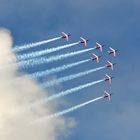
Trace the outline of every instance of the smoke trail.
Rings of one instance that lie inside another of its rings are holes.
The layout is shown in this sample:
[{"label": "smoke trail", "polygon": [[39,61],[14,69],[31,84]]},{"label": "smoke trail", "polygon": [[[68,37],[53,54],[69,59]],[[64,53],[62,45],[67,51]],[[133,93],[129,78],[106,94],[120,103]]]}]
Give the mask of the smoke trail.
[{"label": "smoke trail", "polygon": [[46,119],[57,118],[58,117],[66,114],[72,112],[85,106],[92,103],[101,99],[103,99],[102,95],[101,97],[96,98],[88,101],[80,104],[72,107],[68,109],[58,112],[48,116],[42,118],[35,121],[33,121],[37,123],[38,122],[45,121]]},{"label": "smoke trail", "polygon": [[35,65],[38,65],[46,63],[50,63],[55,61],[62,60],[66,58],[74,56],[80,54],[93,50],[95,48],[88,48],[90,49],[81,50],[68,53],[65,54],[55,55],[48,58],[46,57],[44,57],[33,59],[22,61],[18,63],[19,65],[19,67],[21,67],[25,68],[31,66],[29,67],[33,66],[32,67]]},{"label": "smoke trail", "polygon": [[[99,81],[95,81],[82,85],[81,85],[77,87],[72,88],[65,91],[63,91],[55,95],[53,95],[47,98],[46,101],[50,101],[55,99],[58,98],[65,96],[72,93],[83,89],[94,85],[100,83],[104,81],[105,80],[97,80]],[[44,99],[44,101],[45,101],[45,100]]]},{"label": "smoke trail", "polygon": [[63,77],[60,78],[56,80],[56,79],[52,81],[45,83],[45,82],[42,84],[41,85],[43,88],[50,87],[54,85],[59,83],[64,82],[77,78],[90,74],[97,71],[101,70],[105,68],[105,66],[103,66],[98,68],[87,70],[86,71],[74,74]]},{"label": "smoke trail", "polygon": [[60,66],[60,67],[53,68],[48,70],[43,71],[39,71],[32,74],[30,76],[36,79],[37,78],[51,74],[59,72],[73,67],[76,66],[80,65],[81,64],[85,63],[91,60],[92,59],[85,59],[87,60],[83,60],[76,62],[65,65]]},{"label": "smoke trail", "polygon": [[36,102],[30,105],[33,106],[37,104],[40,104],[45,103],[52,100],[65,96],[73,93],[74,92],[78,91],[83,89],[94,85],[100,83],[104,81],[102,78],[102,80],[94,81],[89,83],[83,84],[85,85],[80,85],[80,86],[69,89],[65,91],[63,91],[57,94],[51,96],[47,98],[45,98],[42,100]]},{"label": "smoke trail", "polygon": [[59,39],[61,39],[61,37],[58,37],[54,38],[47,40],[37,42],[23,45],[21,46],[14,46],[16,47],[12,50],[15,52],[17,52],[31,48],[39,46],[50,42],[55,41]]},{"label": "smoke trail", "polygon": [[96,98],[83,103],[70,108],[59,112],[51,115],[49,116],[48,117],[48,118],[52,118],[61,116],[68,113],[72,112],[76,110],[89,104],[99,100],[103,98],[102,96],[97,98]]},{"label": "smoke trail", "polygon": [[32,58],[44,55],[54,52],[67,48],[74,46],[79,44],[79,42],[74,42],[76,43],[66,44],[68,45],[59,46],[54,48],[46,49],[39,51],[28,53],[20,55],[17,55],[17,59],[20,61]]}]

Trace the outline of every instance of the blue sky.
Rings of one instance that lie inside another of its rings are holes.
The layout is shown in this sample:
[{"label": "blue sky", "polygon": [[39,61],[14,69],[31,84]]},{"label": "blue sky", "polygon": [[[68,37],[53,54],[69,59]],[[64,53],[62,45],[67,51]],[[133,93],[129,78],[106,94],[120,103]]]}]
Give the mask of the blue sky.
[{"label": "blue sky", "polygon": [[[65,102],[68,102],[60,109],[64,109],[83,102],[92,98],[100,96],[104,89],[114,93],[114,95],[111,102],[104,101],[100,101],[90,105],[70,114],[66,115],[66,117],[74,117],[78,123],[76,127],[68,138],[61,137],[60,139],[71,139],[75,140],[80,139],[88,139],[121,140],[127,140],[138,139],[140,135],[137,130],[140,130],[140,118],[139,120],[140,113],[139,104],[140,95],[139,93],[140,89],[139,85],[140,81],[139,70],[139,54],[140,48],[139,33],[140,17],[139,19],[140,8],[140,4],[139,0],[117,0],[119,1],[111,0],[104,1],[102,0],[79,0],[75,1],[73,0],[69,1],[63,0],[59,1],[51,0],[26,0],[22,1],[16,0],[0,0],[0,26],[5,27],[11,30],[14,40],[14,46],[46,39],[58,36],[61,31],[72,33],[70,42],[74,42],[78,40],[80,36],[89,38],[88,46],[93,47],[96,41],[102,42],[119,50],[117,58],[110,57],[106,54],[107,48],[104,49],[103,56],[104,56],[99,66],[104,64],[106,59],[112,60],[117,63],[113,72],[106,70],[100,71],[88,76],[84,77],[68,82],[62,84],[60,90],[64,90],[93,80],[97,80],[103,77],[105,73],[110,73],[117,78],[115,78],[111,86],[106,83],[102,83],[81,91],[79,91],[79,94],[69,96],[64,98]],[[90,57],[90,53],[82,55],[48,65],[43,65],[39,68],[35,68],[27,72],[59,66],[63,64]],[[52,76],[59,77],[92,68],[99,67],[94,63],[90,62],[88,63],[67,71]],[[68,49],[54,53],[54,54],[63,53],[80,49],[85,46],[78,45]],[[60,40],[56,42],[48,44],[48,48],[67,43],[64,41]]]}]

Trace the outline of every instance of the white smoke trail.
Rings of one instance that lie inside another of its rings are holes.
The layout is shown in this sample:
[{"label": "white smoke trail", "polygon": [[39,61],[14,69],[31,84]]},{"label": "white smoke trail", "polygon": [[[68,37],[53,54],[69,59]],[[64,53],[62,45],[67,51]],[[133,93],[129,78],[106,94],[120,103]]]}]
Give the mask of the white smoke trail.
[{"label": "white smoke trail", "polygon": [[40,85],[44,88],[53,86],[59,83],[60,83],[72,80],[76,78],[78,78],[92,73],[103,69],[107,67],[103,66],[98,68],[88,70],[78,73],[74,74],[59,78],[60,79],[56,79],[46,83],[47,82],[45,82]]},{"label": "white smoke trail", "polygon": [[51,115],[49,116],[48,117],[48,118],[52,118],[61,116],[68,113],[72,112],[76,110],[89,104],[99,100],[104,98],[102,97],[102,95],[101,97],[96,98],[83,103],[70,108],[59,112]]},{"label": "white smoke trail", "polygon": [[94,81],[89,83],[83,84],[85,85],[80,85],[80,86],[69,89],[65,91],[63,91],[57,94],[51,96],[43,99],[43,100],[38,101],[30,105],[33,106],[37,104],[40,104],[45,103],[49,101],[51,101],[58,98],[71,94],[75,92],[83,89],[94,85],[100,83],[104,81],[103,78],[102,80]]},{"label": "white smoke trail", "polygon": [[20,46],[14,46],[16,47],[12,50],[15,52],[17,52],[31,48],[39,46],[50,42],[55,41],[59,39],[61,39],[61,37],[58,37],[54,38],[46,40],[33,43],[27,44]]},{"label": "white smoke trail", "polygon": [[[94,81],[89,83],[83,84],[85,85],[80,85],[80,86],[69,89],[65,91],[63,91],[57,94],[51,96],[47,98],[46,97],[46,101],[50,101],[55,99],[58,98],[68,95],[72,93],[83,89],[94,85],[100,83],[104,81],[105,80],[97,80],[99,81]],[[45,100],[44,99],[44,101],[45,101]]]},{"label": "white smoke trail", "polygon": [[39,51],[28,53],[23,54],[21,55],[17,55],[17,59],[20,61],[32,58],[37,57],[44,55],[46,55],[50,53],[54,52],[67,48],[74,46],[79,44],[79,42],[74,42],[76,43],[66,44],[68,45],[59,46],[54,48],[46,49]]},{"label": "white smoke trail", "polygon": [[34,78],[34,79],[44,76],[51,74],[52,74],[65,70],[79,65],[87,62],[91,60],[92,59],[87,59],[83,60],[76,62],[64,65],[60,66],[61,67],[52,68],[48,70],[43,71],[39,71],[31,74],[30,76]]},{"label": "white smoke trail", "polygon": [[72,107],[68,109],[58,112],[53,114],[39,119],[33,122],[35,123],[42,122],[48,119],[60,117],[61,116],[69,113],[81,108],[87,105],[92,103],[101,99],[103,99],[102,95],[101,97],[96,98],[88,101],[80,104]]},{"label": "white smoke trail", "polygon": [[24,68],[29,67],[33,66],[32,67],[35,65],[40,65],[41,64],[50,63],[56,61],[65,59],[66,58],[67,58],[80,54],[93,50],[95,48],[88,48],[90,49],[81,50],[68,53],[65,54],[55,55],[48,58],[46,57],[44,57],[33,59],[22,61],[18,63],[19,67],[23,67]]}]

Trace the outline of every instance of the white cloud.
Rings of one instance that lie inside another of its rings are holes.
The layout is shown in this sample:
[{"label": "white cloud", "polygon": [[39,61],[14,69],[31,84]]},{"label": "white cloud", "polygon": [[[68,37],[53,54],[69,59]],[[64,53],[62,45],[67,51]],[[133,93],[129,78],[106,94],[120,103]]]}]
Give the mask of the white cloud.
[{"label": "white cloud", "polygon": [[[30,108],[27,106],[31,104],[30,103],[35,101],[41,98],[44,98],[48,95],[41,90],[37,84],[28,77],[27,76],[23,76],[19,78],[16,77],[16,69],[18,68],[12,65],[8,67],[3,67],[3,69],[0,69],[0,77],[1,81],[0,88],[0,139],[3,140],[56,140],[59,135],[62,134],[68,133],[67,128],[69,128],[73,127],[73,121],[71,121],[67,124],[65,119],[63,117],[55,118],[51,120],[46,120],[45,122],[38,124],[32,124],[32,125],[29,123],[43,116],[47,116],[48,115],[56,109],[50,104],[44,105],[40,104],[34,107]],[[11,35],[9,31],[5,29],[0,29],[0,45],[1,49],[0,54],[0,63],[7,63],[7,53],[9,58],[14,58],[14,54],[11,53],[12,39]],[[22,107],[24,108],[26,105],[26,110],[22,111]],[[20,108],[21,110],[18,109]]]}]

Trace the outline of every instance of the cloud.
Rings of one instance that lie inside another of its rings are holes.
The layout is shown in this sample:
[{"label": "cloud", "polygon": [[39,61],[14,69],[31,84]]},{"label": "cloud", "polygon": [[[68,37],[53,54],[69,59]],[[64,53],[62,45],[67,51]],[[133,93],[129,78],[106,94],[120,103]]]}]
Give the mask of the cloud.
[{"label": "cloud", "polygon": [[[3,67],[3,69],[0,69],[0,77],[1,81],[0,88],[0,137],[1,140],[56,140],[60,134],[64,135],[69,133],[69,128],[71,128],[75,125],[74,120],[71,119],[69,124],[65,118],[61,117],[52,119],[53,120],[45,120],[45,122],[38,124],[31,124],[32,121],[44,116],[46,116],[50,114],[55,111],[56,111],[55,107],[51,104],[40,104],[34,107],[28,109],[28,105],[30,105],[30,103],[42,98],[46,98],[47,94],[42,91],[39,87],[36,82],[32,81],[27,75],[17,78],[16,73],[17,68],[15,65],[11,65],[8,67]],[[12,43],[13,43],[10,31],[6,29],[1,28],[0,31],[0,45],[1,49],[0,54],[0,63],[7,63],[7,53],[9,58],[15,59],[15,57],[11,50]],[[26,109],[22,111],[21,110],[26,107]]]}]

